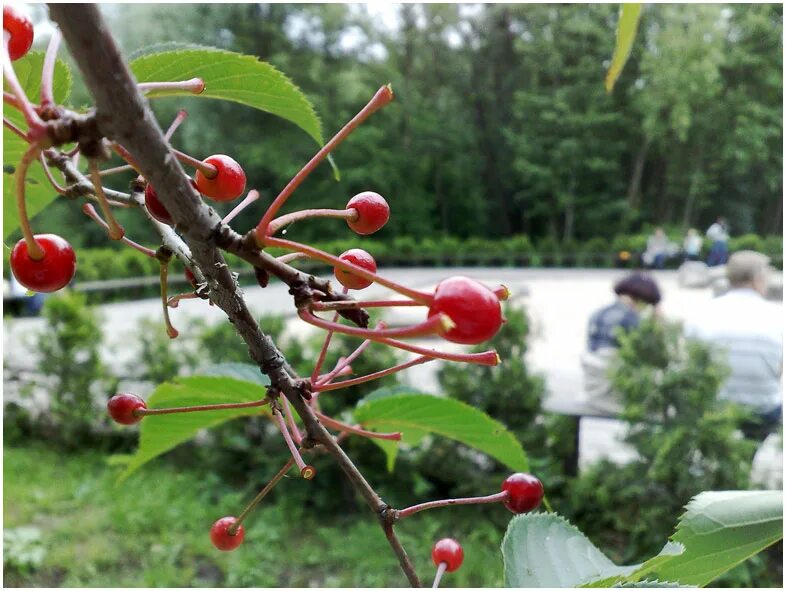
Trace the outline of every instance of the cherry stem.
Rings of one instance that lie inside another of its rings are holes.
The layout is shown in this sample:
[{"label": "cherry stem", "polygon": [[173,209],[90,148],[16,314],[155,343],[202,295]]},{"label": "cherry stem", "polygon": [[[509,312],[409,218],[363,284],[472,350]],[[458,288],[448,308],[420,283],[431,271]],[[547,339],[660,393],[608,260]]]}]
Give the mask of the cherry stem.
[{"label": "cherry stem", "polygon": [[235,409],[250,408],[263,406],[269,403],[269,399],[265,398],[261,400],[239,403],[230,403],[170,408],[144,408],[134,410],[133,415],[138,416],[159,415],[181,413],[222,410]]},{"label": "cherry stem", "polygon": [[66,189],[58,184],[51,171],[50,167],[49,167],[43,152],[39,154],[39,160],[44,170],[45,175],[50,183],[58,194],[63,195],[66,193]]},{"label": "cherry stem", "polygon": [[168,274],[169,260],[164,261],[160,261],[160,287],[163,312],[167,335],[172,339],[177,338],[179,334],[170,321],[167,293],[168,287]]},{"label": "cherry stem", "polygon": [[272,414],[283,436],[293,458],[303,478],[310,480],[315,476],[316,472],[312,466],[305,464],[290,434],[286,424],[284,418],[279,410],[274,408]]},{"label": "cherry stem", "polygon": [[257,495],[246,507],[231,526],[227,530],[228,535],[235,535],[242,522],[248,515],[264,498],[273,488],[286,474],[290,469],[294,463],[294,459],[289,459],[279,471],[265,486]]},{"label": "cherry stem", "polygon": [[314,392],[323,392],[340,389],[378,379],[409,368],[418,365],[429,362],[435,359],[425,355],[423,355],[409,361],[380,371],[339,382],[329,383],[323,381],[317,383],[314,387]]},{"label": "cherry stem", "polygon": [[267,232],[270,236],[283,227],[301,220],[318,217],[324,217],[344,219],[352,221],[358,219],[358,211],[354,208],[348,209],[307,209],[283,215],[275,219],[269,224]]},{"label": "cherry stem", "polygon": [[22,111],[22,107],[21,103],[14,94],[10,93],[6,91],[3,91],[3,98],[4,102]]},{"label": "cherry stem", "polygon": [[422,323],[401,328],[379,329],[368,329],[344,325],[326,320],[314,315],[309,310],[301,309],[298,314],[302,320],[317,327],[347,335],[377,340],[381,338],[405,338],[420,337],[444,333],[455,327],[455,323],[444,313],[435,314]]},{"label": "cherry stem", "polygon": [[352,366],[343,364],[345,358],[341,357],[341,368],[329,379],[325,379],[331,374],[324,374],[319,377],[318,382],[321,383],[329,383],[334,377],[341,376],[350,375],[353,373]]},{"label": "cherry stem", "polygon": [[53,80],[57,54],[62,38],[61,33],[59,29],[54,29],[48,44],[42,68],[40,96],[40,104],[42,108],[50,106],[55,104],[53,93]]},{"label": "cherry stem", "polygon": [[135,170],[133,166],[129,164],[125,164],[127,165],[123,165],[107,169],[101,170],[99,174],[102,176],[112,175],[113,174],[131,171]]},{"label": "cherry stem", "polygon": [[166,141],[170,141],[171,137],[182,123],[187,118],[188,114],[186,110],[180,109],[175,118],[172,122],[164,135]]},{"label": "cherry stem", "polygon": [[281,263],[289,263],[296,260],[303,258],[308,258],[306,254],[297,252],[293,253],[288,253],[275,258]]},{"label": "cherry stem", "polygon": [[406,307],[423,306],[424,304],[411,300],[373,300],[365,301],[351,300],[348,301],[316,302],[312,303],[311,308],[316,311],[326,311],[350,309],[363,308],[399,307]]},{"label": "cherry stem", "polygon": [[439,563],[436,573],[432,586],[432,588],[438,588],[442,577],[446,571],[448,565],[445,561]]},{"label": "cherry stem", "polygon": [[4,117],[3,118],[3,124],[9,129],[21,138],[27,142],[28,140],[27,136],[24,131],[23,131],[13,123]]},{"label": "cherry stem", "polygon": [[315,411],[315,415],[326,427],[343,432],[347,432],[368,438],[384,440],[401,441],[401,432],[389,433],[379,433],[365,430],[342,422],[331,418],[319,412]]},{"label": "cherry stem", "polygon": [[211,179],[215,178],[218,174],[218,168],[212,164],[206,163],[180,151],[173,148],[170,149],[178,160],[200,171],[206,178]]},{"label": "cherry stem", "polygon": [[152,82],[140,83],[136,86],[140,92],[152,94],[183,91],[195,94],[199,94],[203,92],[205,88],[205,82],[200,78],[194,78],[184,81],[160,82]]},{"label": "cherry stem", "polygon": [[[322,378],[316,381],[315,385],[322,385],[330,383],[344,368],[348,366],[370,345],[372,341],[368,339],[366,339],[349,355],[341,361],[338,362],[332,371]],[[384,323],[380,322],[376,327],[384,327]]]},{"label": "cherry stem", "polygon": [[445,507],[453,505],[480,504],[486,504],[502,502],[509,496],[509,491],[503,491],[492,495],[477,497],[438,500],[419,504],[400,510],[396,514],[396,519],[400,520],[413,515],[421,511],[436,508]]},{"label": "cherry stem", "polygon": [[3,52],[3,70],[4,76],[14,95],[30,129],[27,135],[29,141],[36,142],[43,138],[46,132],[46,126],[35,110],[25,93],[24,90],[17,77],[11,61],[8,49],[10,38],[10,33],[4,29],[3,32],[3,44],[2,48]]},{"label": "cherry stem", "polygon": [[324,145],[310,161],[293,177],[276,198],[265,213],[257,226],[256,231],[258,239],[267,235],[267,227],[287,200],[297,188],[308,176],[351,132],[376,111],[393,100],[393,92],[391,86],[387,85],[380,88],[366,106],[335,135],[328,143]]},{"label": "cherry stem", "polygon": [[496,351],[492,350],[476,353],[452,353],[434,350],[393,339],[381,338],[378,342],[410,352],[430,357],[436,359],[459,362],[473,363],[481,365],[493,366],[498,365],[501,361]]},{"label": "cherry stem", "polygon": [[554,512],[545,494],[542,499],[544,506],[549,514]]},{"label": "cherry stem", "polygon": [[117,154],[124,160],[137,172],[141,174],[139,166],[136,162],[132,155],[121,145],[114,142],[110,144],[113,151]]},{"label": "cherry stem", "polygon": [[36,261],[43,259],[44,253],[35,240],[27,213],[25,195],[25,181],[30,164],[37,159],[41,151],[40,146],[36,143],[32,143],[23,155],[16,169],[15,176],[15,194],[20,226],[24,239],[27,245],[29,259]]},{"label": "cherry stem", "polygon": [[339,258],[309,246],[297,242],[269,236],[262,238],[264,246],[276,246],[304,253],[310,257],[324,262],[349,272],[360,277],[377,283],[424,305],[429,306],[433,299],[432,295],[411,289],[371,272],[359,266],[345,261]]},{"label": "cherry stem", "polygon": [[507,286],[501,284],[493,290],[494,294],[496,295],[499,301],[506,301],[511,297],[512,293]]},{"label": "cherry stem", "polygon": [[261,194],[256,190],[252,189],[243,200],[236,206],[223,218],[223,222],[227,224],[246,208],[248,206],[258,200]]},{"label": "cherry stem", "polygon": [[167,303],[169,307],[173,308],[177,308],[181,300],[190,299],[199,299],[199,296],[194,292],[190,292],[188,293],[183,293],[173,296],[169,297]]},{"label": "cherry stem", "polygon": [[295,443],[299,446],[302,442],[302,436],[295,422],[290,406],[288,399],[284,399],[283,409],[286,416],[287,422]]},{"label": "cherry stem", "polygon": [[[328,330],[322,345],[318,358],[311,376],[311,380],[312,384],[316,382],[320,374],[320,371],[324,362],[329,345],[332,338],[333,332],[332,330]],[[338,312],[336,312],[333,317],[333,322],[337,323],[339,316]],[[342,292],[346,294],[348,291],[346,286]]]},{"label": "cherry stem", "polygon": [[103,188],[97,160],[91,158],[89,161],[89,168],[90,174],[94,187],[94,191],[103,215],[108,225],[108,234],[111,240],[121,240],[124,236],[125,232],[115,219]]},{"label": "cherry stem", "polygon": [[[99,215],[91,203],[85,203],[82,207],[83,213],[92,219],[106,230],[109,231],[109,226]],[[156,252],[133,241],[124,236],[123,235],[121,242],[135,249],[149,257],[156,258]]]}]

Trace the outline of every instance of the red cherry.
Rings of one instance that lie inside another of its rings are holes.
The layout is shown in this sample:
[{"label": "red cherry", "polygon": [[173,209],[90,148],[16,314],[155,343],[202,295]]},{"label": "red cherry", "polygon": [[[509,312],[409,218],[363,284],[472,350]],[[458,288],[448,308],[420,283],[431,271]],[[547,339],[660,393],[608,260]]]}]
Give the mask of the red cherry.
[{"label": "red cherry", "polygon": [[452,572],[458,569],[462,564],[464,556],[463,550],[460,544],[455,540],[451,538],[443,538],[436,543],[432,550],[432,560],[437,567],[444,562],[447,566],[446,568],[447,572]]},{"label": "red cherry", "polygon": [[458,276],[443,280],[437,285],[432,303],[429,309],[428,317],[444,312],[457,326],[442,335],[449,341],[464,344],[477,344],[492,338],[498,331],[503,321],[500,303],[495,293],[484,285],[466,277]]},{"label": "red cherry", "polygon": [[17,60],[27,54],[32,45],[34,33],[31,20],[25,15],[10,6],[6,5],[3,8],[3,30],[9,32],[10,36],[8,44],[8,50],[11,61]]},{"label": "red cherry", "polygon": [[244,192],[246,184],[246,176],[241,166],[229,156],[218,154],[206,158],[203,162],[217,167],[217,176],[208,179],[199,169],[196,174],[196,183],[199,191],[205,196],[217,201],[225,202],[234,200]]},{"label": "red cherry", "polygon": [[539,506],[544,495],[544,489],[540,480],[531,474],[525,473],[514,473],[504,480],[502,487],[502,491],[508,491],[509,495],[503,502],[506,507],[512,512],[516,514],[525,513],[534,509]]},{"label": "red cherry", "polygon": [[173,225],[174,221],[168,211],[160,201],[154,188],[148,183],[145,189],[145,205],[150,214],[157,220],[168,225]]},{"label": "red cherry", "polygon": [[28,254],[28,247],[24,239],[20,240],[13,248],[10,259],[10,267],[18,282],[30,290],[40,292],[54,292],[68,285],[74,275],[76,268],[76,259],[74,251],[70,244],[63,238],[54,234],[36,234],[33,239],[44,252],[43,258],[39,260],[32,259]]},{"label": "red cherry", "polygon": [[210,530],[210,535],[211,541],[216,548],[222,551],[231,551],[236,549],[243,542],[244,536],[244,529],[242,525],[238,526],[237,530],[234,535],[230,534],[227,530],[238,520],[232,516],[227,516],[216,521],[212,526]]},{"label": "red cherry", "polygon": [[147,408],[145,401],[133,394],[121,393],[114,396],[108,401],[107,406],[108,411],[112,419],[120,424],[129,425],[135,424],[142,420],[143,416],[138,416],[134,414],[134,410]]},{"label": "red cherry", "polygon": [[352,230],[358,234],[363,235],[372,234],[382,228],[388,221],[390,214],[390,209],[385,199],[380,195],[374,192],[367,191],[357,194],[347,202],[346,209],[354,208],[358,213],[358,217],[353,221],[347,219],[347,223]]},{"label": "red cherry", "polygon": [[[361,249],[349,249],[340,255],[339,259],[348,263],[356,265],[372,273],[376,273],[377,267],[374,258],[367,252]],[[338,267],[334,267],[334,272],[336,279],[343,285],[348,288],[358,290],[363,289],[371,285],[373,281],[367,279],[354,274]]]}]

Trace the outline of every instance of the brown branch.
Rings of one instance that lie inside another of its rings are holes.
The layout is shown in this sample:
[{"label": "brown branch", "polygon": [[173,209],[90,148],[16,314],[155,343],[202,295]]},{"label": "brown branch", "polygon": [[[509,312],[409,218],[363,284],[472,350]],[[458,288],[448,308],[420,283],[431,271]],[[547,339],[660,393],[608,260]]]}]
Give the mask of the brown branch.
[{"label": "brown branch", "polygon": [[311,444],[321,443],[335,459],[354,487],[377,517],[410,583],[415,587],[421,584],[408,557],[387,520],[389,509],[332,437],[319,422],[302,395],[307,392],[304,381],[294,378],[283,356],[269,337],[263,333],[248,309],[235,280],[218,248],[215,229],[221,227],[219,215],[206,205],[192,188],[181,166],[171,153],[161,130],[145,100],[138,91],[136,84],[96,5],[69,5],[49,4],[50,15],[58,23],[71,52],[96,103],[95,119],[98,131],[104,136],[123,145],[134,157],[142,173],[158,190],[159,197],[172,216],[199,269],[203,271],[210,290],[210,299],[225,312],[247,345],[251,357],[270,378],[272,387],[286,396],[302,419]]}]

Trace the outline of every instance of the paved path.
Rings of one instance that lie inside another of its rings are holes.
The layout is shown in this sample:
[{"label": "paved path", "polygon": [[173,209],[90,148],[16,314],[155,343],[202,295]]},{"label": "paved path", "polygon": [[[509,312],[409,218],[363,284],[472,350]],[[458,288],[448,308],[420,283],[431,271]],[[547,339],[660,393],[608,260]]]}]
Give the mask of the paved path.
[{"label": "paved path", "polygon": [[[416,288],[428,289],[445,277],[462,274],[473,277],[492,285],[503,283],[512,290],[515,300],[525,304],[531,319],[532,335],[528,360],[533,370],[545,375],[549,400],[580,399],[582,395],[580,357],[585,345],[587,320],[592,312],[613,300],[612,284],[626,272],[613,270],[474,268],[454,269],[386,269],[385,274],[392,279]],[[140,321],[145,318],[160,318],[160,301],[153,299],[100,306],[109,347],[107,351],[123,364],[133,359],[135,352],[124,345],[134,334]],[[631,454],[617,440],[622,426],[616,421],[600,419],[584,419],[582,426],[582,466],[604,455],[622,461]],[[713,297],[710,289],[685,289],[678,286],[676,272],[663,271],[655,275],[663,294],[662,308],[666,317],[684,320]],[[4,323],[4,357],[12,366],[28,365],[29,349],[24,337],[42,326],[42,319],[18,319]],[[294,314],[292,300],[284,286],[276,281],[264,290],[258,287],[246,289],[247,302],[254,313]],[[184,301],[172,314],[174,326],[186,326],[192,317],[217,322],[224,318],[222,312],[202,301]],[[429,363],[405,372],[401,377],[421,389],[436,392],[438,388],[434,374],[436,363]],[[424,311],[418,308],[402,308],[389,320],[395,324],[422,320]],[[364,297],[375,298],[390,295],[386,289],[373,286],[364,292]],[[288,326],[297,333],[308,334],[311,328],[295,318]]]}]

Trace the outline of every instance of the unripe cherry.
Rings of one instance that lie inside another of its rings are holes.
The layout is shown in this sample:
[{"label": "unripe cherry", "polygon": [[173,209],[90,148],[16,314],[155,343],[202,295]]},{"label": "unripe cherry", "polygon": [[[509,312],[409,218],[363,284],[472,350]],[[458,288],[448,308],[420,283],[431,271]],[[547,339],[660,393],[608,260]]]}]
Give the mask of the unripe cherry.
[{"label": "unripe cherry", "polygon": [[512,512],[516,514],[526,513],[536,508],[541,502],[544,495],[544,489],[540,480],[531,474],[525,473],[514,473],[506,478],[502,485],[502,491],[508,491],[509,495],[503,502],[506,507]]},{"label": "unripe cherry", "polygon": [[382,228],[387,222],[390,216],[390,209],[385,199],[377,193],[368,191],[357,194],[347,202],[346,209],[355,209],[359,216],[354,220],[347,220],[347,223],[352,230],[358,234],[363,235],[372,234]]},{"label": "unripe cherry", "polygon": [[434,545],[432,551],[432,560],[436,567],[445,562],[447,572],[452,572],[458,569],[462,564],[464,556],[463,550],[460,544],[455,540],[451,538],[443,538]]},{"label": "unripe cherry", "polygon": [[144,417],[133,414],[135,410],[147,408],[144,400],[133,394],[125,393],[121,393],[114,396],[108,401],[107,406],[108,411],[112,419],[117,422],[124,425],[131,425],[139,422]]},{"label": "unripe cherry", "polygon": [[210,538],[212,543],[218,550],[225,551],[231,551],[240,546],[244,538],[244,529],[242,525],[238,526],[237,531],[233,534],[229,533],[229,528],[235,524],[237,520],[234,516],[227,516],[216,521],[212,526],[210,530]]},{"label": "unripe cherry", "polygon": [[[339,256],[339,259],[348,263],[356,265],[372,273],[376,273],[377,267],[374,258],[367,252],[361,249],[355,248],[346,251]],[[341,284],[350,289],[354,289],[358,290],[363,289],[371,285],[374,281],[356,275],[348,271],[335,266],[334,273],[336,278]]]},{"label": "unripe cherry", "polygon": [[428,314],[429,317],[443,312],[457,325],[442,335],[446,339],[452,342],[463,344],[478,344],[492,338],[499,330],[503,321],[501,307],[498,297],[492,290],[480,283],[466,277],[458,276],[443,280],[437,285]]},{"label": "unripe cherry", "polygon": [[222,202],[232,201],[244,193],[246,184],[246,175],[238,162],[226,155],[218,154],[207,158],[202,162],[214,166],[218,171],[212,179],[205,176],[201,170],[197,170],[196,177],[196,184],[200,192],[205,196],[214,200]]},{"label": "unripe cherry", "polygon": [[15,61],[26,55],[32,45],[34,34],[32,22],[28,17],[9,5],[3,5],[3,29],[11,35],[8,44],[8,52],[11,60]]},{"label": "unripe cherry", "polygon": [[68,285],[75,273],[76,267],[76,258],[74,250],[66,240],[56,234],[36,234],[33,238],[44,254],[43,258],[36,260],[30,257],[28,253],[28,245],[24,239],[19,240],[12,250],[10,258],[10,268],[19,283],[30,290],[38,292],[54,292]]},{"label": "unripe cherry", "polygon": [[[152,184],[148,183],[145,189],[145,205],[150,214],[157,220],[168,225],[174,225],[174,221],[169,212],[161,202]],[[189,177],[187,177],[194,189],[199,193],[199,189],[196,182]]]}]

